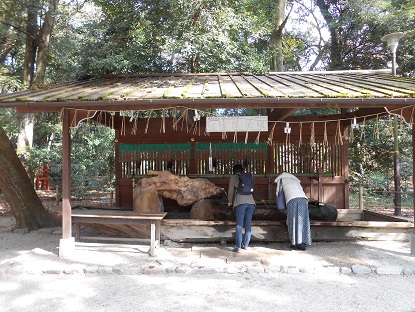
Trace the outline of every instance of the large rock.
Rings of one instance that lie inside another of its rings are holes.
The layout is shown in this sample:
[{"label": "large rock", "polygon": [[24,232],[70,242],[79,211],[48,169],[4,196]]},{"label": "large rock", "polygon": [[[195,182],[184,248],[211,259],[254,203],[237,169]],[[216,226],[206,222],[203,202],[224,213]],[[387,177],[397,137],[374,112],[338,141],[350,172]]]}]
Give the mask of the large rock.
[{"label": "large rock", "polygon": [[[192,207],[190,213],[190,218],[195,219],[209,221],[217,221],[234,220],[235,218],[232,207],[227,207],[227,203],[219,200],[211,199],[206,199],[196,202]],[[252,220],[257,221],[281,221],[286,220],[286,213],[280,211],[272,204],[265,205],[261,203],[258,203],[254,211]],[[309,206],[309,212],[310,220],[323,221],[337,221],[337,210],[335,206],[327,204],[321,205],[310,203]]]},{"label": "large rock", "polygon": [[309,203],[309,214],[310,220],[327,221],[336,221],[337,219],[338,212],[336,207],[332,205],[328,204],[319,205],[313,203]]},{"label": "large rock", "polygon": [[[227,203],[219,200],[211,199],[205,199],[195,203],[192,207],[190,213],[190,218],[195,219],[207,221],[216,221],[231,220],[235,220],[234,212],[232,207],[228,207]],[[252,220],[257,221],[263,221],[267,220],[272,221],[282,221],[286,219],[285,213],[281,212],[275,208],[271,208],[261,204],[258,204],[255,209]]]},{"label": "large rock", "polygon": [[188,206],[200,200],[216,196],[223,196],[224,190],[207,179],[199,178],[191,179],[185,176],[177,176],[172,174],[168,171],[157,172],[157,176],[149,178],[143,178],[141,181],[141,186],[143,191],[149,188],[154,188],[160,196],[171,199],[176,200],[180,206]]},{"label": "large rock", "polygon": [[228,220],[232,219],[233,210],[232,207],[228,207],[218,200],[203,199],[193,204],[190,213],[190,218],[195,219],[208,221],[221,220]]},{"label": "large rock", "polygon": [[133,210],[142,213],[164,212],[163,200],[159,195],[154,185],[143,189],[142,185],[139,181],[134,189],[133,200]]}]

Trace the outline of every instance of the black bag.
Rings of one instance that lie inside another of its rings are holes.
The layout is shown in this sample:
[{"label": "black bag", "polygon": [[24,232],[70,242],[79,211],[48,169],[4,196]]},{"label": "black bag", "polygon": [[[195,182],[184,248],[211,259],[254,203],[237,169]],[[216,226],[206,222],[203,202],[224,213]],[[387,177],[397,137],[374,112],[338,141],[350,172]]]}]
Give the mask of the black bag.
[{"label": "black bag", "polygon": [[282,211],[286,209],[286,204],[285,195],[282,184],[282,180],[280,180],[280,185],[276,200],[276,205],[278,210]]},{"label": "black bag", "polygon": [[237,193],[240,194],[245,195],[249,195],[253,193],[254,189],[254,184],[252,175],[249,173],[243,172],[237,175],[239,175],[239,184],[237,189]]}]

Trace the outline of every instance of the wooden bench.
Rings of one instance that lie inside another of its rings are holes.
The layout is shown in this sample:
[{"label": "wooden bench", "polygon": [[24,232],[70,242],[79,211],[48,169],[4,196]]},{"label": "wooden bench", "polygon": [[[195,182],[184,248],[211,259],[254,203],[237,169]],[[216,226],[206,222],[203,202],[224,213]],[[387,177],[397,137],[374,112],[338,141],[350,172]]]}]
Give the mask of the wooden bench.
[{"label": "wooden bench", "polygon": [[82,210],[72,211],[72,221],[75,225],[75,241],[80,241],[80,228],[81,224],[95,223],[102,224],[150,224],[150,248],[149,252],[151,256],[154,256],[154,249],[160,245],[160,230],[161,226],[160,223],[167,213],[151,213],[141,214],[136,212],[130,211],[104,210],[93,210],[90,209],[86,210]]}]

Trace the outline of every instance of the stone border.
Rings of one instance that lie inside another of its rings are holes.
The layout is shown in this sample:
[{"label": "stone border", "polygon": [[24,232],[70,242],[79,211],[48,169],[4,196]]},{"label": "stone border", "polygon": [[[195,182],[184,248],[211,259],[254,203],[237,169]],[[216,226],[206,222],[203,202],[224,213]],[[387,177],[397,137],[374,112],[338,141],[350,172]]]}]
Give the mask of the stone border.
[{"label": "stone border", "polygon": [[311,266],[307,267],[285,266],[270,266],[266,267],[256,266],[245,266],[228,264],[220,267],[200,266],[202,267],[182,266],[164,266],[159,264],[155,265],[150,264],[134,266],[130,265],[114,266],[103,266],[76,264],[56,265],[48,268],[30,267],[17,262],[8,262],[0,266],[0,276],[27,274],[67,275],[105,275],[116,274],[120,275],[159,274],[278,274],[299,274],[304,273],[320,275],[329,274],[340,274],[361,276],[372,275],[381,275],[410,276],[415,275],[415,268],[410,267],[406,268],[402,268],[398,266],[382,266],[373,268],[363,265],[356,264],[349,267],[324,266],[318,267]]}]

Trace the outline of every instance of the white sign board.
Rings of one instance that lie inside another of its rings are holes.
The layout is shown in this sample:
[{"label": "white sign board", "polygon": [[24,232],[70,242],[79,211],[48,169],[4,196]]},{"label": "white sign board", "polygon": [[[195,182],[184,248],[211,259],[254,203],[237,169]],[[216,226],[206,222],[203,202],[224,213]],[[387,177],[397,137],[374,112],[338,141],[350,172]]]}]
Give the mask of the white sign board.
[{"label": "white sign board", "polygon": [[206,132],[257,132],[268,131],[268,116],[234,116],[230,117],[206,117]]}]

